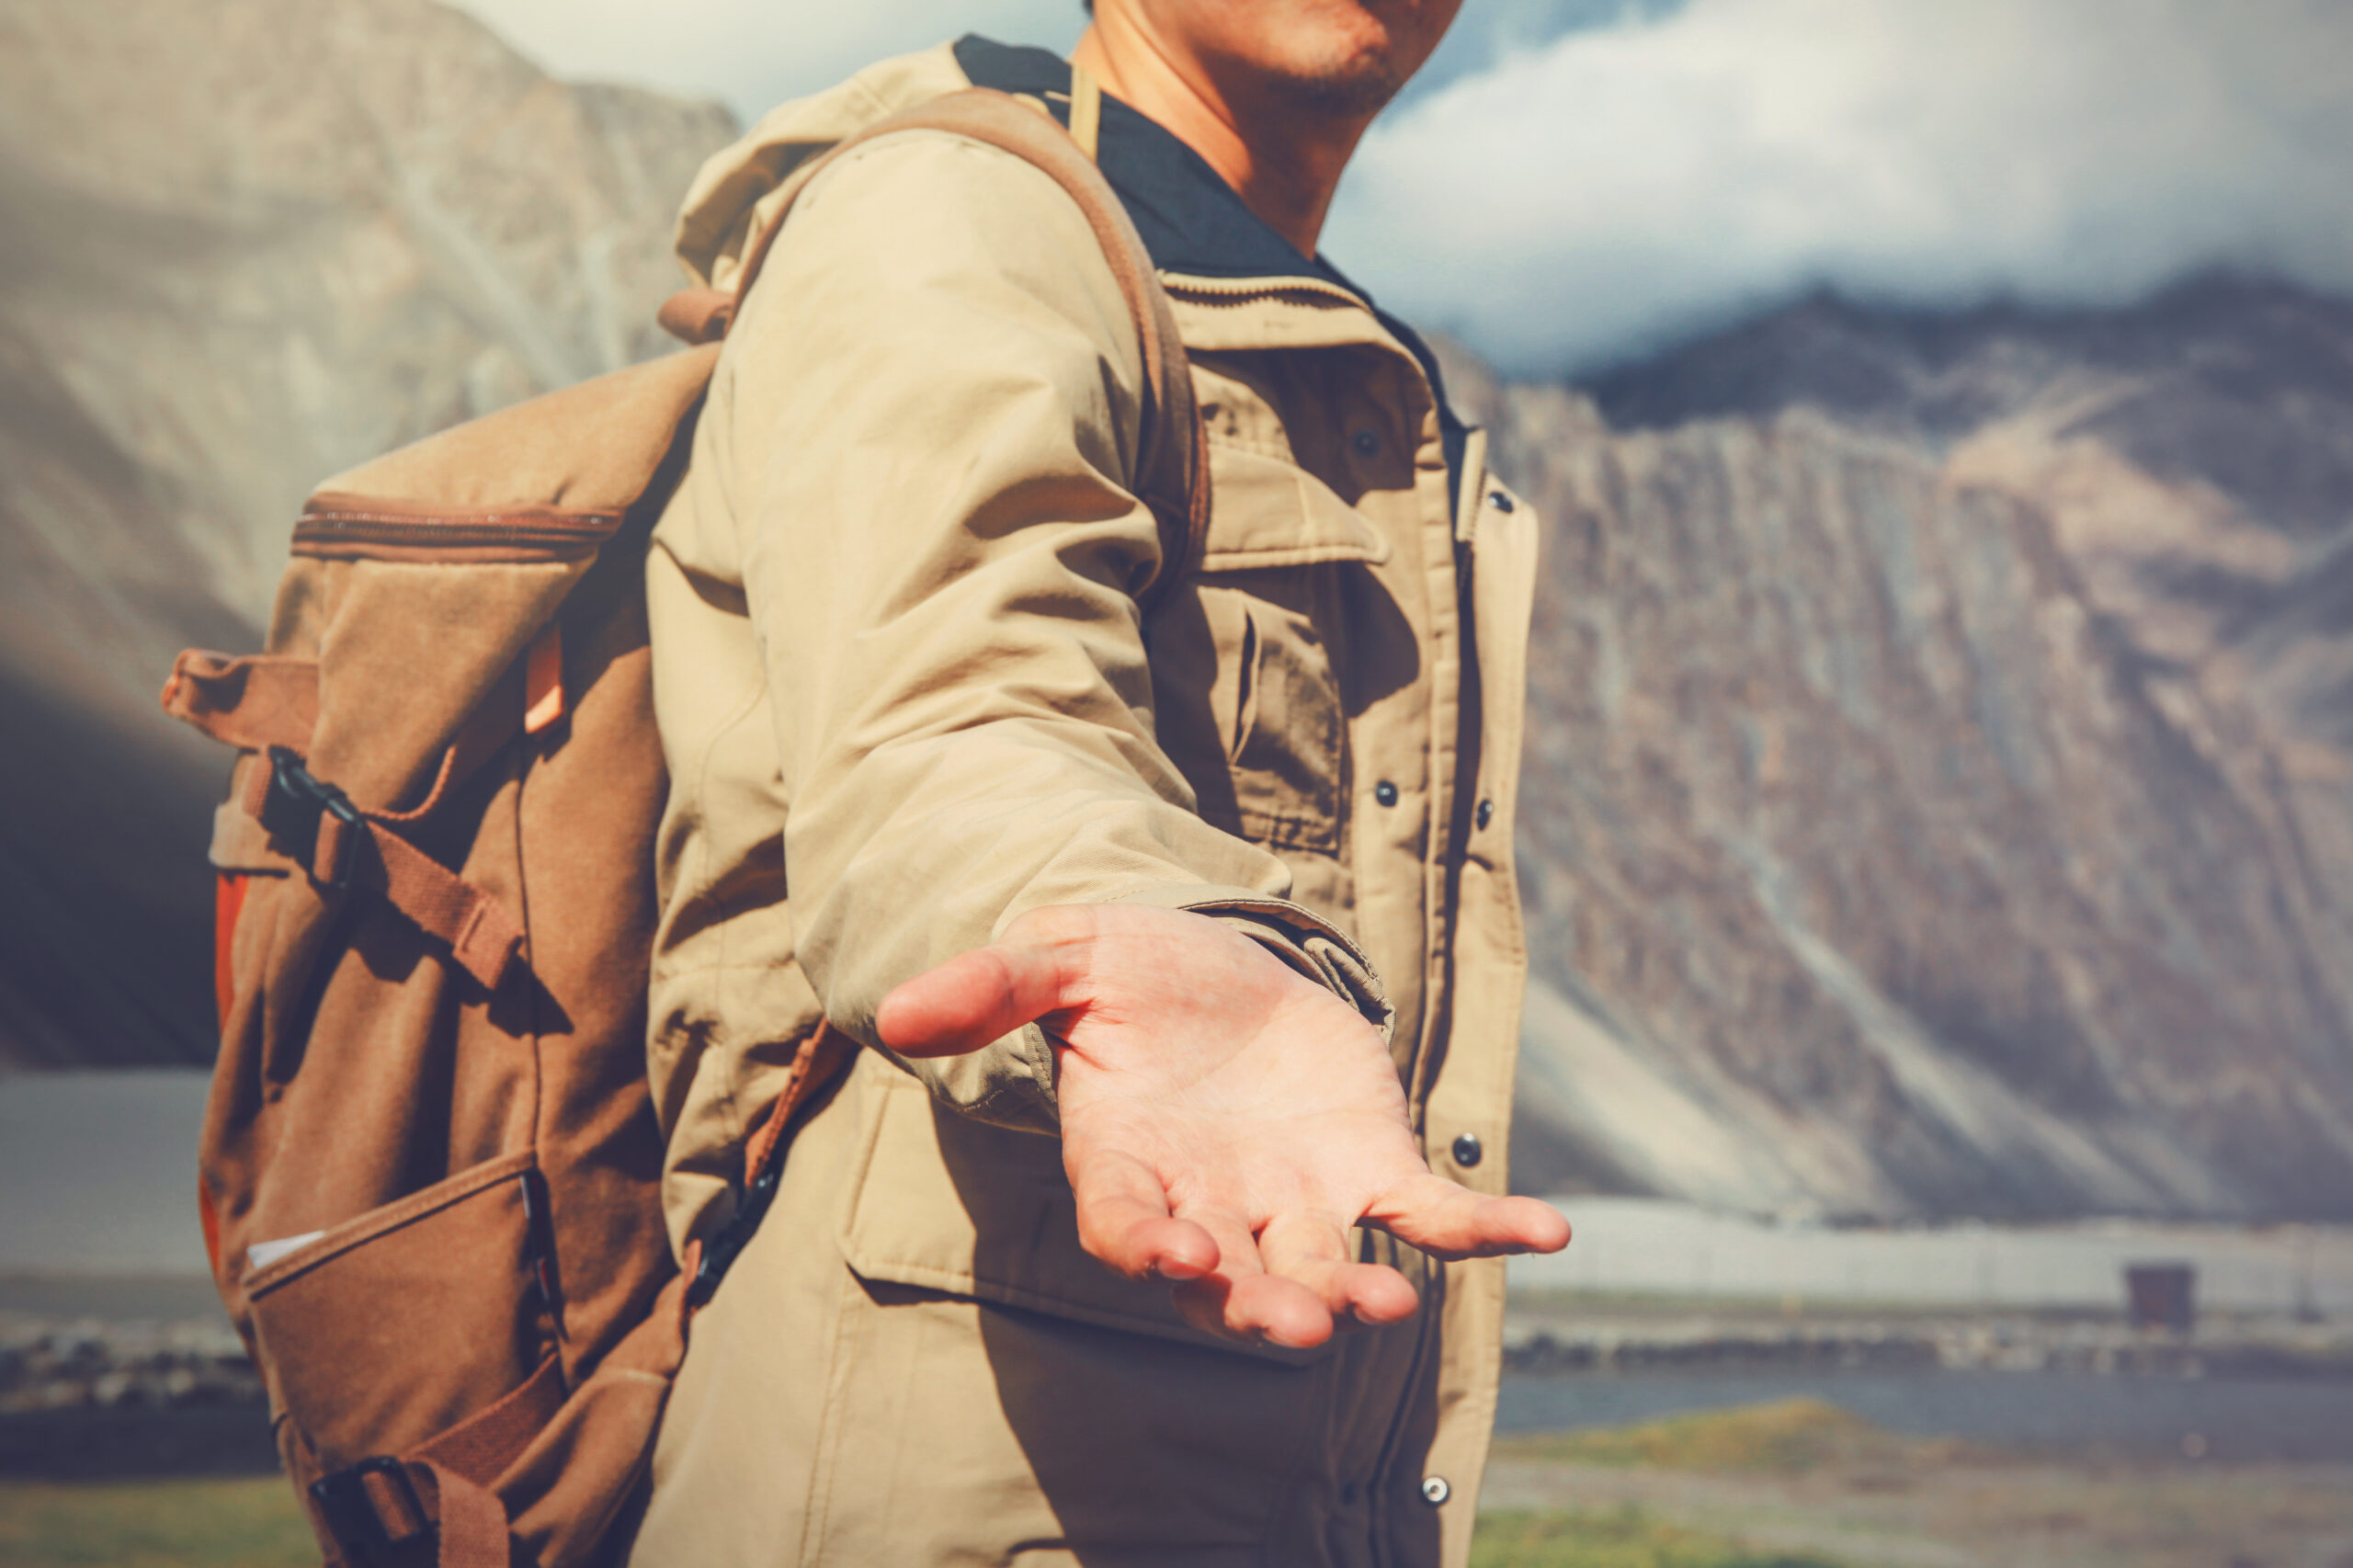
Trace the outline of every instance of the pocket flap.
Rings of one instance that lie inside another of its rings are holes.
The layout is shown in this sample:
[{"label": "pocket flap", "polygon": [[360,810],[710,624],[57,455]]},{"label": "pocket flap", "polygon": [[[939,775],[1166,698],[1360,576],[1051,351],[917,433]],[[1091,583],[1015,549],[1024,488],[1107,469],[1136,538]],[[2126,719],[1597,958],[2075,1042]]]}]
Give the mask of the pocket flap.
[{"label": "pocket flap", "polygon": [[329,1471],[379,1453],[404,1453],[511,1392],[540,1364],[543,1334],[534,1257],[534,1157],[527,1151],[489,1162],[329,1230],[252,1271],[242,1283],[252,1310],[257,1346],[282,1404]]},{"label": "pocket flap", "polygon": [[1309,1351],[1245,1345],[1197,1331],[1178,1315],[1165,1286],[1126,1280],[1086,1253],[1078,1241],[1074,1197],[1062,1169],[1060,1140],[993,1127],[939,1108],[921,1084],[892,1067],[866,1077],[863,1145],[838,1222],[837,1237],[846,1263],[860,1278],[970,1297],[1116,1329],[1164,1337],[1290,1365],[1306,1365],[1330,1354],[1331,1344]]},{"label": "pocket flap", "polygon": [[1212,504],[1200,569],[1212,572],[1293,566],[1329,562],[1384,562],[1391,553],[1385,538],[1331,488],[1288,460],[1213,441],[1209,449]]}]

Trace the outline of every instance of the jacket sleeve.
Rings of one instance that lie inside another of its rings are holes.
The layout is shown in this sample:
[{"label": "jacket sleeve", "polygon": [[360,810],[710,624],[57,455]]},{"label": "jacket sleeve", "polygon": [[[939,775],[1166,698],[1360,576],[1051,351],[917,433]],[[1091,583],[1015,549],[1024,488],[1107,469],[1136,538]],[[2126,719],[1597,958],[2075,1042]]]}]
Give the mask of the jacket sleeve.
[{"label": "jacket sleeve", "polygon": [[[1154,574],[1162,549],[1154,516],[1127,488],[1140,437],[1142,352],[1111,271],[1079,210],[1045,175],[1006,153],[937,132],[909,132],[862,146],[820,174],[802,195],[731,339],[734,502],[748,606],[767,668],[789,805],[784,846],[799,957],[832,1022],[871,1045],[878,1004],[897,983],[989,940],[1020,913],[1050,904],[1135,900],[1227,917],[1383,1022],[1385,1009],[1369,965],[1336,930],[1284,898],[1290,876],[1277,858],[1200,820],[1189,787],[1154,741],[1147,653],[1133,591]],[[984,1119],[1049,1131],[1054,1126],[1051,1052],[1030,1028],[971,1057],[906,1063],[950,1104]]]}]

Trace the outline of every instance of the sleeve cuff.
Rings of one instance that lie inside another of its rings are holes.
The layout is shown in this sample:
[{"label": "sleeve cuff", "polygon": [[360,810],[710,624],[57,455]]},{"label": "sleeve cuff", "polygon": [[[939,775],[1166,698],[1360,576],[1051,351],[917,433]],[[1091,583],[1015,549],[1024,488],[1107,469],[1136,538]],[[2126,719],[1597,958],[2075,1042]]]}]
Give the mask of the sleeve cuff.
[{"label": "sleeve cuff", "polygon": [[1347,936],[1321,916],[1299,904],[1248,889],[1189,883],[1171,883],[1145,889],[1113,902],[1192,912],[1222,922],[1254,938],[1303,976],[1323,985],[1353,1006],[1391,1041],[1396,1013],[1369,957]]}]

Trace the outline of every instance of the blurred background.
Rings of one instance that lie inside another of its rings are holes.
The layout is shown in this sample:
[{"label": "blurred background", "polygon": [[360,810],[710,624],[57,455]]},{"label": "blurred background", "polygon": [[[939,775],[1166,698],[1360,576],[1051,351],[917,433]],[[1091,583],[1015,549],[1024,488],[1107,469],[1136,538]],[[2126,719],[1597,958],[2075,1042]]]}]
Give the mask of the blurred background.
[{"label": "blurred background", "polygon": [[[1489,1563],[2353,1563],[2353,10],[2337,0],[1469,0],[1446,49],[1365,144],[1325,238],[1333,259],[1445,343],[1452,392],[1545,519],[1520,848],[1533,961],[1513,1174],[1578,1222],[1569,1254],[1517,1268],[1504,1455],[1486,1493]],[[254,1390],[202,1281],[190,1173],[210,1040],[209,821],[224,760],[158,715],[153,695],[179,647],[255,647],[299,501],[323,476],[445,425],[658,351],[671,215],[696,165],[775,102],[964,31],[1067,49],[1084,21],[1076,0],[0,0],[0,1562],[301,1560],[275,1481],[76,1482],[266,1466]]]}]

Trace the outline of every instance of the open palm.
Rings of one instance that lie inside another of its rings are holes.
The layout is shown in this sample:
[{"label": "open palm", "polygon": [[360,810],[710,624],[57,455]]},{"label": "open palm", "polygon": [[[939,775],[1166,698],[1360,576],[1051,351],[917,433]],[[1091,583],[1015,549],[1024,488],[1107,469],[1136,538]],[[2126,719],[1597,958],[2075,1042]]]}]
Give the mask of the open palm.
[{"label": "open palm", "polygon": [[885,1043],[911,1056],[973,1050],[1032,1020],[1055,1042],[1065,1168],[1076,1195],[1081,1241],[1091,1254],[1128,1276],[1167,1279],[1187,1318],[1210,1330],[1294,1346],[1321,1343],[1339,1322],[1396,1322],[1415,1310],[1414,1289],[1395,1269],[1351,1260],[1347,1234],[1358,1223],[1375,1225],[1440,1258],[1558,1249],[1569,1240],[1566,1221],[1535,1199],[1484,1198],[1429,1172],[1412,1134],[1405,1097],[1382,1038],[1348,1004],[1296,972],[1248,937],[1200,915],[1128,904],[1041,909],[1017,920],[999,940],[905,983],[885,1000],[877,1023]]}]

